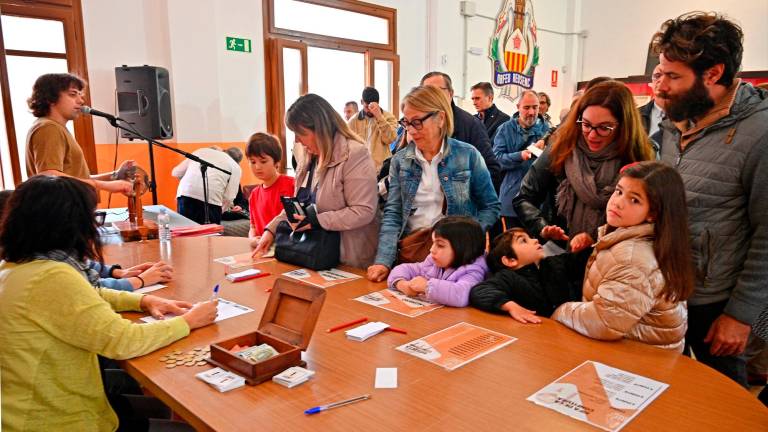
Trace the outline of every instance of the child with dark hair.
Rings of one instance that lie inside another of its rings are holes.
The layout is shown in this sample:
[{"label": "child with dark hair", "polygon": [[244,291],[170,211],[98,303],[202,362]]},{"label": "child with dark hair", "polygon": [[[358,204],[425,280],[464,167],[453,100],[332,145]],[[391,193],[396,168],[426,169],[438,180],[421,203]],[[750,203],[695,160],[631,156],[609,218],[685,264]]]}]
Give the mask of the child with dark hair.
[{"label": "child with dark hair", "polygon": [[433,242],[429,256],[421,263],[400,264],[393,269],[388,278],[388,286],[410,296],[421,296],[430,301],[456,307],[463,307],[468,305],[469,292],[472,286],[483,280],[488,270],[484,257],[485,237],[482,227],[474,219],[462,216],[448,216],[435,223],[432,234]]},{"label": "child with dark hair", "polygon": [[580,288],[585,266],[592,249],[588,247],[580,251],[545,257],[543,248],[537,239],[530,237],[522,228],[513,228],[496,237],[486,262],[494,275],[471,289],[470,296],[470,304],[479,309],[494,313],[508,314],[514,319],[522,323],[538,323],[542,321],[536,315],[549,317],[559,305],[569,301],[579,300],[582,296]]},{"label": "child with dark hair", "polygon": [[553,319],[586,336],[602,340],[630,339],[666,349],[682,352],[688,317],[685,302],[693,290],[694,276],[689,238],[686,196],[682,178],[675,169],[664,163],[652,161],[632,164],[621,170],[620,178],[606,208],[607,224],[601,227],[595,249],[586,266],[582,301],[563,303],[552,315]]},{"label": "child with dark hair", "polygon": [[295,183],[294,178],[280,173],[279,168],[282,158],[282,149],[278,140],[272,135],[259,132],[252,135],[249,139],[246,149],[246,155],[252,172],[263,183],[252,190],[249,199],[250,223],[249,237],[252,248],[257,245],[265,228],[283,209],[280,199],[281,196],[293,197],[295,192]]}]

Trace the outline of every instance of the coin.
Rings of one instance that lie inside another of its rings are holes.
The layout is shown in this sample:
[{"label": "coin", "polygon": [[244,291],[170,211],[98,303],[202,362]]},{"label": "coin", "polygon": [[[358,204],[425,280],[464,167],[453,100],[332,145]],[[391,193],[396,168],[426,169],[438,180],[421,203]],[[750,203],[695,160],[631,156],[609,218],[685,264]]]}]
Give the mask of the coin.
[{"label": "coin", "polygon": [[165,367],[169,369],[175,368],[178,365],[174,364],[167,364]]},{"label": "coin", "polygon": [[198,366],[203,366],[207,365],[207,362],[203,360],[204,361],[199,361],[195,364]]},{"label": "coin", "polygon": [[164,362],[169,359],[168,358],[167,356],[163,356],[159,358],[159,361]]}]

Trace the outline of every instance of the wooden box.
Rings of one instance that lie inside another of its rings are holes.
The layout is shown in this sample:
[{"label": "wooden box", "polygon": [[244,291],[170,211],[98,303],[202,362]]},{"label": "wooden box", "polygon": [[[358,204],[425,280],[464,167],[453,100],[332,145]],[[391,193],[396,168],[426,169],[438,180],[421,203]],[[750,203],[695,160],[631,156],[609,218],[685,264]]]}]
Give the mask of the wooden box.
[{"label": "wooden box", "polygon": [[[231,371],[243,376],[248,384],[254,385],[270,379],[275,375],[293,366],[304,366],[300,353],[307,348],[311,338],[326,295],[324,289],[287,279],[277,278],[268,300],[257,331],[211,345],[209,363]],[[235,345],[252,346],[267,342],[279,353],[266,360],[256,363],[241,358],[229,351]]]}]

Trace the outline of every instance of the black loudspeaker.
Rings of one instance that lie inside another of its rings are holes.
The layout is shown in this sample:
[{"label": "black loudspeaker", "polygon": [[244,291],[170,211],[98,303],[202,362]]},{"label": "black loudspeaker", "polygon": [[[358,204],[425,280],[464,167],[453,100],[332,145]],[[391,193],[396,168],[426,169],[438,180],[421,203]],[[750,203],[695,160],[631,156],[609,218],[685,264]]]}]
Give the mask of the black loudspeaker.
[{"label": "black loudspeaker", "polygon": [[[124,66],[115,68],[117,91],[118,116],[126,121],[141,134],[152,139],[167,139],[173,137],[172,116],[170,95],[169,74],[166,68],[151,66]],[[139,137],[123,130],[120,135],[124,138],[134,139]]]}]

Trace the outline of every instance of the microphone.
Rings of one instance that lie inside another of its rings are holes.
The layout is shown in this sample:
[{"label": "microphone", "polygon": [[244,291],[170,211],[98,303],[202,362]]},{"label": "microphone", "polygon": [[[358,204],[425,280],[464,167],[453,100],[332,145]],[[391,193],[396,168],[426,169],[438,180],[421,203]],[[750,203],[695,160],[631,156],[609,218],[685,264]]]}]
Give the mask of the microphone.
[{"label": "microphone", "polygon": [[83,105],[80,109],[82,113],[105,118],[112,122],[118,120],[122,121],[124,120],[111,114],[100,111],[92,108],[88,106]]}]

